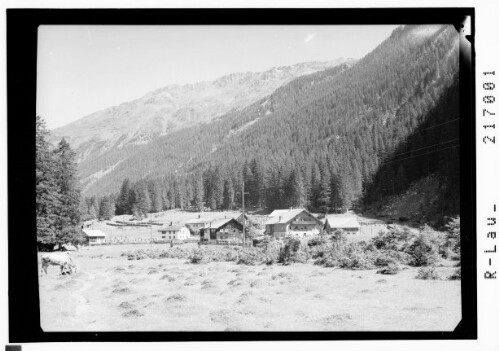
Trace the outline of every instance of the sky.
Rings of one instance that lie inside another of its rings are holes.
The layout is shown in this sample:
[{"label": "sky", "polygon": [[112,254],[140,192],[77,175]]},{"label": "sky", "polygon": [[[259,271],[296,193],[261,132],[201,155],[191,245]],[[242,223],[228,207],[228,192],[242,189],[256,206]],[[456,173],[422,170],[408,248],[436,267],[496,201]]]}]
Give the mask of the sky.
[{"label": "sky", "polygon": [[141,97],[151,91],[168,85],[193,83],[214,79],[230,73],[251,71],[255,72],[264,71],[273,67],[312,61],[326,61],[341,58],[362,58],[388,37],[396,26],[392,25],[368,25],[346,26],[319,25],[271,26],[97,26],[75,25],[65,26],[43,25],[38,28],[37,105],[37,114],[44,118],[50,130],[62,126],[99,110]]}]

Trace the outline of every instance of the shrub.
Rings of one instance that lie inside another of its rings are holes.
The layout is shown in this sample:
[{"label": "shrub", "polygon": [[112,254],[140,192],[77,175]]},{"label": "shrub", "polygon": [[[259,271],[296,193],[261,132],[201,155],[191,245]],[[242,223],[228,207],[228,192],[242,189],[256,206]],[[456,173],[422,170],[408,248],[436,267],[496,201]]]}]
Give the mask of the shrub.
[{"label": "shrub", "polygon": [[446,247],[458,256],[460,256],[461,245],[460,240],[460,216],[451,219],[446,225],[447,233],[445,237],[445,243]]},{"label": "shrub", "polygon": [[265,257],[264,261],[267,265],[271,265],[277,263],[279,259],[280,249],[281,251],[281,245],[278,241],[274,240],[267,242],[265,246],[261,249],[263,249],[263,253]]},{"label": "shrub", "polygon": [[313,247],[323,245],[327,243],[327,241],[328,241],[326,236],[321,234],[322,235],[320,235],[313,237],[309,240],[308,240],[307,244],[309,247]]},{"label": "shrub", "polygon": [[191,264],[199,264],[205,261],[206,261],[204,257],[203,252],[200,250],[198,250],[191,255],[189,259]]},{"label": "shrub", "polygon": [[434,266],[430,266],[428,267],[421,267],[418,271],[418,275],[417,273],[416,279],[431,280],[436,280],[440,279],[440,276],[435,272],[435,268]]},{"label": "shrub", "polygon": [[426,266],[435,264],[438,258],[437,253],[433,245],[429,241],[426,235],[422,231],[412,243],[405,251],[411,256],[409,264],[419,267],[420,266]]},{"label": "shrub", "polygon": [[461,278],[461,269],[460,267],[456,269],[454,273],[447,278],[449,280],[460,280]]},{"label": "shrub", "polygon": [[365,251],[365,246],[357,244],[351,243],[337,251],[338,255],[339,266],[342,268],[355,269],[370,269],[374,268],[374,257],[372,253],[366,250]]},{"label": "shrub", "polygon": [[375,247],[380,250],[385,250],[404,251],[408,242],[415,236],[406,228],[395,227],[388,232],[380,231],[378,235],[372,239],[372,241]]},{"label": "shrub", "polygon": [[265,256],[261,250],[251,248],[253,249],[246,249],[241,252],[237,261],[237,264],[252,265],[256,265],[261,263],[265,260]]},{"label": "shrub", "polygon": [[400,267],[395,263],[392,263],[377,271],[376,273],[381,274],[396,274],[400,271]]},{"label": "shrub", "polygon": [[289,264],[295,262],[306,262],[308,256],[305,250],[304,246],[300,240],[296,238],[288,238],[285,243],[283,247],[279,250],[278,262],[284,264]]}]

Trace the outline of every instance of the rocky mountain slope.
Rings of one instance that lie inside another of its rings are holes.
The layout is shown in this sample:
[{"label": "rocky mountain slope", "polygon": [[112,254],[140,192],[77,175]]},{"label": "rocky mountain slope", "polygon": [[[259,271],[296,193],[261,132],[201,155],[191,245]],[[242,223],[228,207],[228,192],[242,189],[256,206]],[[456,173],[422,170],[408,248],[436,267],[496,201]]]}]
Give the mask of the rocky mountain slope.
[{"label": "rocky mountain slope", "polygon": [[130,146],[147,144],[157,138],[185,128],[208,122],[230,111],[238,110],[271,93],[280,86],[299,76],[313,73],[346,62],[353,62],[353,60],[341,58],[333,61],[300,63],[292,66],[276,67],[264,72],[233,73],[222,77],[214,81],[208,81],[192,84],[167,86],[149,93],[138,99],[91,114],[65,126],[52,131],[52,142],[56,142],[65,137],[77,153],[77,161],[80,162],[101,156],[114,149]]}]

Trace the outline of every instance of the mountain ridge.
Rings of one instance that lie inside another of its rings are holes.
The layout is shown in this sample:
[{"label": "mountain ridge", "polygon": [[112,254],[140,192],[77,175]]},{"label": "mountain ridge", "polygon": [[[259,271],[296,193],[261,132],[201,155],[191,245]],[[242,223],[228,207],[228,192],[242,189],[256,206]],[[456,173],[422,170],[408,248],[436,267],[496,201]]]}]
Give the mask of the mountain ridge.
[{"label": "mountain ridge", "polygon": [[90,157],[101,155],[113,147],[122,147],[127,144],[136,145],[146,144],[158,137],[195,125],[208,122],[232,110],[238,110],[269,94],[275,89],[296,77],[312,73],[345,62],[354,62],[353,59],[340,58],[336,60],[321,62],[315,61],[286,66],[275,67],[262,72],[237,72],[222,76],[214,80],[182,85],[174,84],[146,93],[142,97],[100,110],[52,131],[51,143],[55,143],[64,137],[77,152],[77,161],[81,162]]}]

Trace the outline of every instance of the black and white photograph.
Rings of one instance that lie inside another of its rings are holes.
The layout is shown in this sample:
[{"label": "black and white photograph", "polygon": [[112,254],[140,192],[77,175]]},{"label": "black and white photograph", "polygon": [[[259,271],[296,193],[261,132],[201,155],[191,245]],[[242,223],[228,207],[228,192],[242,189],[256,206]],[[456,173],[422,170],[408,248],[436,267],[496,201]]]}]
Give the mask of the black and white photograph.
[{"label": "black and white photograph", "polygon": [[212,25],[208,26],[42,25],[38,27],[36,119],[36,206],[40,324],[43,332],[181,331],[453,331],[461,320],[460,149],[459,31],[451,24],[401,25]]}]

